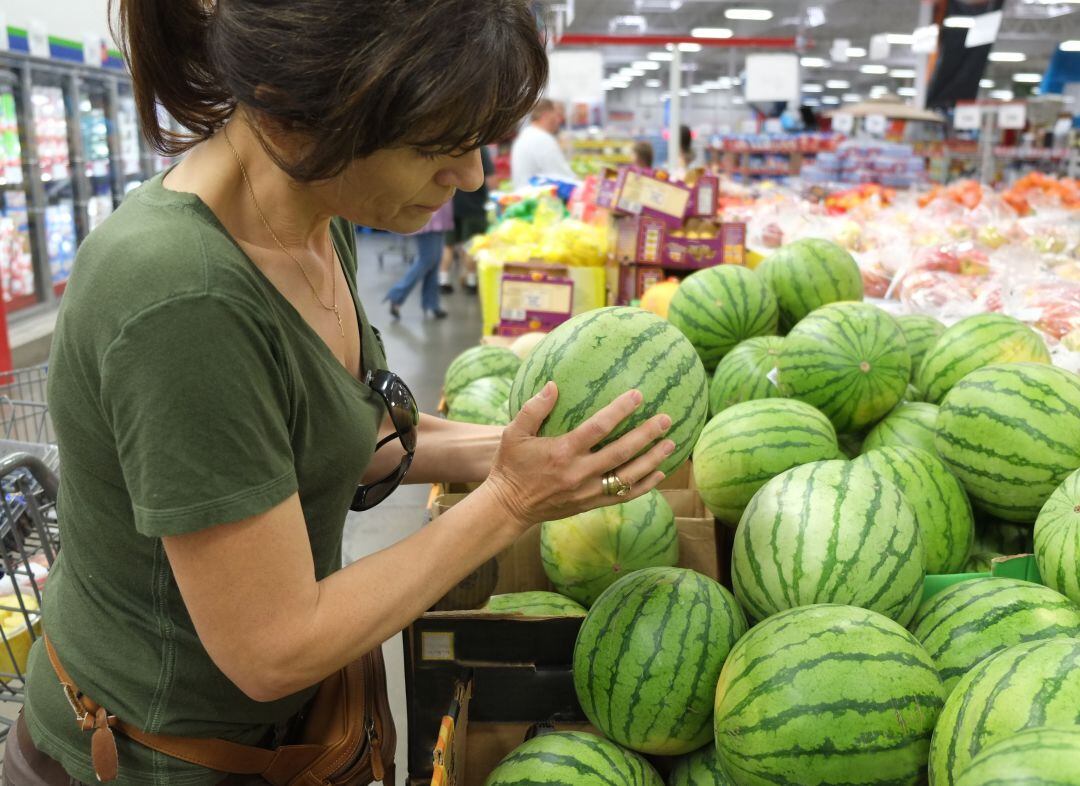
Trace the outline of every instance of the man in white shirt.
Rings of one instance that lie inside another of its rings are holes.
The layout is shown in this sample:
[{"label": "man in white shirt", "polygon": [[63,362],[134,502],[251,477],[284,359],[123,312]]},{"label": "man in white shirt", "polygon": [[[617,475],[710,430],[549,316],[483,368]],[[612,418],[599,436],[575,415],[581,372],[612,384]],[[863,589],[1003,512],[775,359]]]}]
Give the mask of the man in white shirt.
[{"label": "man in white shirt", "polygon": [[527,186],[533,177],[542,176],[574,182],[578,179],[566,160],[555,135],[563,125],[565,118],[562,106],[548,99],[541,99],[534,110],[531,123],[521,131],[513,144],[511,152],[511,172],[514,189],[518,189]]}]

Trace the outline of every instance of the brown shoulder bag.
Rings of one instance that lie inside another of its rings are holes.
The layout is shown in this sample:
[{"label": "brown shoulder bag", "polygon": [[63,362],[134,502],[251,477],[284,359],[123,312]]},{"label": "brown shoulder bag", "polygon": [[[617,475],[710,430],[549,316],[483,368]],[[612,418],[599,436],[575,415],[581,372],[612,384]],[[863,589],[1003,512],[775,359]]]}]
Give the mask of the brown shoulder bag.
[{"label": "brown shoulder bag", "polygon": [[206,739],[147,733],[117,718],[80,691],[62,665],[48,637],[44,640],[48,656],[82,731],[91,732],[92,763],[99,782],[115,780],[120,768],[114,732],[171,757],[227,774],[258,775],[274,786],[365,786],[377,781],[394,786],[394,761],[396,733],[388,701],[385,667],[380,647],[323,681],[303,714],[297,741],[273,750],[216,739]]}]

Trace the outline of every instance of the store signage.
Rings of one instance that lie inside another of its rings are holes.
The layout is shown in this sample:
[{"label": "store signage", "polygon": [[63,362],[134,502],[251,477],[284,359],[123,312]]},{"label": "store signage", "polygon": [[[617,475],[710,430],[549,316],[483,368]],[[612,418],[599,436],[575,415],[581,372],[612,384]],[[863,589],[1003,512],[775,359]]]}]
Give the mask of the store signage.
[{"label": "store signage", "polygon": [[598,51],[554,51],[549,55],[550,74],[546,95],[553,100],[602,103],[605,97],[604,84],[604,55]]},{"label": "store signage", "polygon": [[830,54],[831,60],[835,63],[847,63],[849,60],[848,50],[851,46],[851,41],[848,39],[836,39],[833,44]]},{"label": "store signage", "polygon": [[974,21],[973,26],[969,29],[965,44],[967,48],[972,48],[992,44],[997,40],[1003,19],[1003,11],[998,11],[973,17]]},{"label": "store signage", "polygon": [[1054,128],[1054,136],[1066,136],[1072,129],[1074,124],[1072,117],[1061,117],[1056,122]]},{"label": "store signage", "polygon": [[885,115],[881,114],[874,114],[866,117],[865,122],[865,127],[868,133],[877,136],[884,136],[888,128],[888,121]]},{"label": "store signage", "polygon": [[84,62],[88,65],[98,67],[102,65],[103,61],[103,41],[101,36],[91,33],[86,33],[83,38],[83,54]]},{"label": "store signage", "polygon": [[0,51],[4,51],[9,49],[10,45],[8,36],[6,15],[2,12],[0,12]]},{"label": "store signage", "polygon": [[969,131],[976,130],[980,130],[982,121],[982,115],[979,104],[958,104],[955,110],[954,117],[954,129],[959,130]]},{"label": "store signage", "polygon": [[781,101],[800,101],[801,94],[799,57],[793,54],[751,54],[746,57],[746,75],[744,85],[746,101],[751,103]]},{"label": "store signage", "polygon": [[1027,122],[1026,113],[1026,104],[1021,102],[1003,104],[998,111],[998,125],[1000,129],[1007,130],[1023,130],[1026,126]]},{"label": "store signage", "polygon": [[914,38],[912,46],[913,52],[917,54],[932,54],[936,52],[938,48],[939,34],[939,27],[935,23],[927,26],[918,28],[914,31]]},{"label": "store signage", "polygon": [[832,127],[834,131],[844,134],[851,134],[854,129],[854,123],[855,119],[853,115],[845,113],[838,113],[833,116],[832,121]]},{"label": "store signage", "polygon": [[871,37],[869,49],[869,57],[873,60],[886,60],[890,57],[891,47],[886,34],[879,34]]},{"label": "store signage", "polygon": [[48,36],[44,24],[39,21],[35,20],[30,23],[27,30],[28,38],[28,44],[29,54],[34,57],[43,58],[49,58],[51,54],[49,46]]}]

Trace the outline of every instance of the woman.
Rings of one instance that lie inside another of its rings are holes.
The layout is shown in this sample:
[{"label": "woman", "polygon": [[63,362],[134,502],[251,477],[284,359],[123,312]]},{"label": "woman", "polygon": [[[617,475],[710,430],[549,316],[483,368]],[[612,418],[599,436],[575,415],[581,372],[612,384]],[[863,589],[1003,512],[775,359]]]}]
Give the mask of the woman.
[{"label": "woman", "polygon": [[[640,404],[641,395],[631,390],[573,433],[553,440],[535,436],[558,396],[553,384],[529,402],[506,431],[421,419],[409,481],[484,481],[478,490],[422,531],[371,557],[341,568],[342,525],[354,494],[366,509],[385,498],[408,468],[385,413],[386,358],[357,298],[353,236],[344,220],[402,233],[417,231],[459,189],[476,189],[483,180],[477,146],[505,137],[530,110],[546,79],[546,56],[526,0],[291,0],[119,0],[119,40],[124,42],[144,127],[159,149],[187,157],[134,193],[83,245],[62,305],[53,350],[48,393],[64,469],[58,507],[65,544],[48,580],[44,612],[46,634],[75,685],[121,721],[145,732],[272,746],[274,731],[305,706],[317,683],[378,646],[435,603],[457,582],[537,523],[614,502],[603,480],[612,470],[640,496],[661,481],[656,466],[675,446],[662,437],[671,420],[660,415],[602,450],[592,449]],[[40,641],[31,654],[25,711],[8,747],[4,782],[20,785],[94,781],[90,735],[81,731]],[[151,750],[118,733],[119,784],[217,784],[225,776]],[[158,101],[192,134],[178,138],[157,125]]]},{"label": "woman", "polygon": [[422,307],[425,313],[431,313],[435,319],[444,319],[449,315],[441,308],[439,278],[440,264],[444,256],[445,240],[454,227],[453,205],[448,202],[438,209],[430,220],[414,237],[417,249],[416,256],[409,270],[391,289],[386,298],[390,304],[390,312],[395,321],[401,318],[400,308],[416,285],[422,281]]}]

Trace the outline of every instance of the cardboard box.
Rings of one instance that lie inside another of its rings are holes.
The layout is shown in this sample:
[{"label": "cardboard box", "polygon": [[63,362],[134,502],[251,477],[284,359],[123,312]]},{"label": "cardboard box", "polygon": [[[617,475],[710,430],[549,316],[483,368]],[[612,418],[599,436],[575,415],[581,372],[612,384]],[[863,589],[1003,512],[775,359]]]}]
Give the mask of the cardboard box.
[{"label": "cardboard box", "polygon": [[993,558],[990,573],[936,574],[926,575],[924,582],[924,600],[951,586],[961,582],[979,578],[996,577],[1010,578],[1039,584],[1043,583],[1034,555],[1026,554]]},{"label": "cardboard box", "polygon": [[506,263],[503,269],[500,298],[500,322],[497,333],[502,336],[515,337],[531,332],[549,332],[569,319],[573,315],[574,283],[566,266],[541,263]]},{"label": "cardboard box", "polygon": [[701,173],[695,177],[692,186],[692,191],[687,213],[688,217],[716,218],[719,203],[720,185],[719,178],[714,175]]},{"label": "cardboard box", "polygon": [[612,221],[612,234],[610,242],[611,260],[618,264],[660,264],[663,257],[663,247],[666,240],[668,229],[664,223],[653,218],[643,217],[619,216]]},{"label": "cardboard box", "polygon": [[664,268],[657,266],[621,265],[614,269],[614,277],[617,283],[614,295],[614,305],[630,305],[633,301],[638,300],[648,288],[667,279],[667,274]]},{"label": "cardboard box", "polygon": [[669,234],[664,246],[663,257],[663,264],[666,269],[693,270],[698,270],[723,264],[725,251],[724,242],[721,237],[691,239],[684,237],[676,237]]},{"label": "cardboard box", "polygon": [[626,171],[615,204],[615,210],[635,216],[655,218],[674,230],[680,227],[686,218],[690,205],[692,191],[690,187],[681,183],[659,178],[643,171],[630,169]]}]

